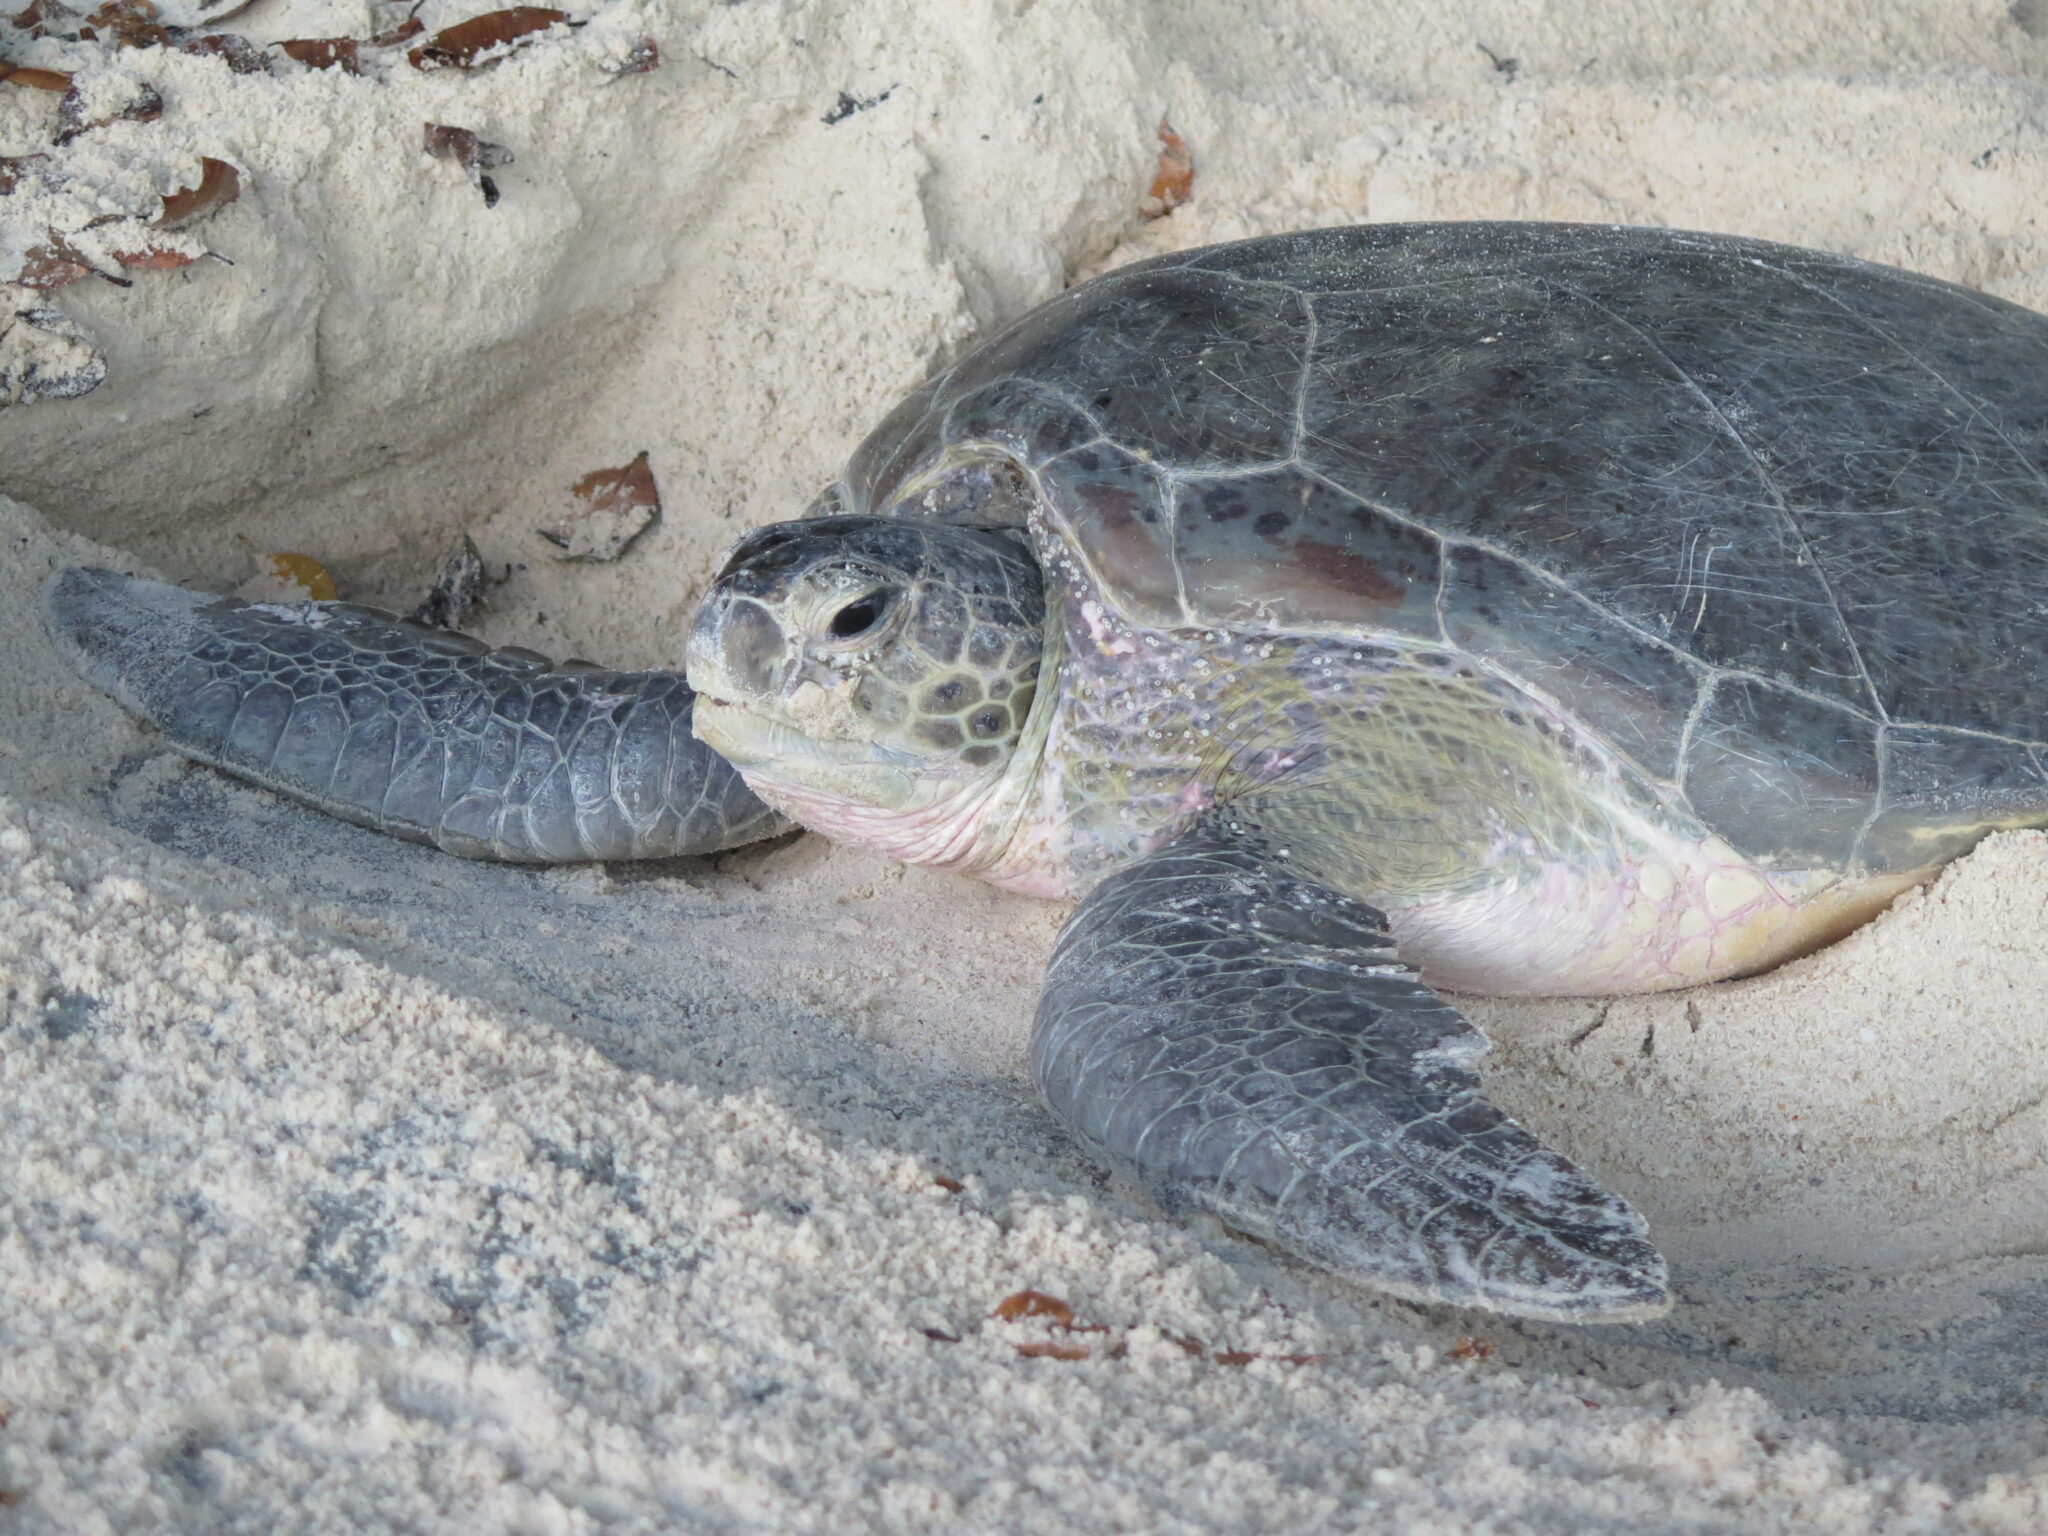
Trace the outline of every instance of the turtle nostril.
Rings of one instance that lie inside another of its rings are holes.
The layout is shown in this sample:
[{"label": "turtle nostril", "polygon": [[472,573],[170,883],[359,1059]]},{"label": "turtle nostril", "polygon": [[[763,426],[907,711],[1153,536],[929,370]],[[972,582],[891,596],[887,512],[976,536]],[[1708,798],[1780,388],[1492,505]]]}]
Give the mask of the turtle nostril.
[{"label": "turtle nostril", "polygon": [[842,640],[854,638],[871,630],[880,619],[887,606],[886,594],[875,593],[847,605],[839,610],[830,621],[827,631],[831,638]]}]

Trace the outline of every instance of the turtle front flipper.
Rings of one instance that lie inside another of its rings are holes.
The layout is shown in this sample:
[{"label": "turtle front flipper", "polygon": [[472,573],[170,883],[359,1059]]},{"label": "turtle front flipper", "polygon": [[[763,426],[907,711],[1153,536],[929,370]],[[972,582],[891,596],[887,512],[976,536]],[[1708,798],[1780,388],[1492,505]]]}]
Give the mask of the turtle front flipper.
[{"label": "turtle front flipper", "polygon": [[1198,1208],[1362,1283],[1407,1299],[1482,1307],[1525,1317],[1576,1322],[1644,1321],[1669,1308],[1665,1268],[1637,1211],[1541,1144],[1480,1095],[1470,1064],[1486,1049],[1483,1034],[1399,964],[1381,912],[1290,872],[1284,858],[1211,822],[1102,880],[1075,910],[1055,950],[1031,1041],[1034,1076],[1056,1115],[1134,1174],[1172,1209]]},{"label": "turtle front flipper", "polygon": [[85,676],[158,727],[183,754],[362,825],[471,857],[529,863],[699,855],[761,839],[787,827],[691,729],[694,696],[681,674],[558,667],[529,650],[499,648],[370,608],[337,603],[251,604],[94,569],[72,568],[53,576],[43,591],[45,623]]}]

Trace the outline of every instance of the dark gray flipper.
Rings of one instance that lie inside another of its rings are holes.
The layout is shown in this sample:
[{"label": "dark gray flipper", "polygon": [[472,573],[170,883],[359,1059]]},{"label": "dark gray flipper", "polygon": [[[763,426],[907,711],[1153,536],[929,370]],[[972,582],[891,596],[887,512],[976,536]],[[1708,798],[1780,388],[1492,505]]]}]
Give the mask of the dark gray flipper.
[{"label": "dark gray flipper", "polygon": [[790,824],[755,798],[732,768],[691,734],[694,696],[679,673],[607,671],[580,665],[558,668],[529,650],[499,648],[370,608],[334,603],[252,604],[98,570],[74,568],[57,573],[44,588],[45,624],[84,675],[159,728],[185,754],[354,822],[470,857],[530,863],[702,854],[772,836]]},{"label": "dark gray flipper", "polygon": [[1644,1320],[1668,1309],[1664,1267],[1637,1212],[1534,1139],[1481,1096],[1470,1065],[1486,1048],[1481,1032],[1398,964],[1383,916],[1371,907],[1296,876],[1257,844],[1208,825],[1104,879],[1076,908],[1052,959],[1032,1039],[1033,1074],[1055,1114],[1149,1185],[1170,1207],[1202,1209],[1351,1278],[1407,1299],[1483,1307],[1524,1317],[1581,1322]]}]

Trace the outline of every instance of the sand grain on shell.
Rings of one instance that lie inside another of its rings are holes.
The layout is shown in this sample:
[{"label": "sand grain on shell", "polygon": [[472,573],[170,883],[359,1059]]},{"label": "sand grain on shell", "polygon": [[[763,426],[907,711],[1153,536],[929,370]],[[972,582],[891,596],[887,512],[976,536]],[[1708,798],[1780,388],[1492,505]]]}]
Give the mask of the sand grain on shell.
[{"label": "sand grain on shell", "polygon": [[[21,1531],[602,1529],[2033,1533],[2048,1527],[2048,1200],[2040,1194],[2048,1127],[2048,839],[2007,834],[1843,946],[1754,982],[1626,1003],[1482,1004],[1495,1095],[1644,1206],[1676,1265],[1681,1307],[1653,1328],[1569,1332],[1376,1302],[1220,1232],[1161,1222],[1076,1153],[1031,1101],[1021,1054],[1057,909],[801,838],[696,863],[540,872],[472,865],[368,836],[181,764],[63,667],[32,618],[36,584],[63,562],[106,561],[227,589],[276,549],[314,553],[353,598],[409,608],[461,530],[508,579],[480,621],[488,637],[632,666],[675,663],[696,594],[734,535],[801,510],[866,428],[933,364],[1089,270],[1200,241],[1360,218],[1569,216],[1731,229],[1898,262],[2045,307],[2048,25],[2005,0],[1644,8],[1506,0],[1148,7],[1125,0],[785,7],[611,2],[487,71],[230,74],[219,61],[139,51],[111,66],[162,93],[164,117],[86,135],[60,154],[92,208],[187,184],[201,155],[238,166],[243,196],[193,232],[231,259],[58,295],[110,358],[110,380],[86,399],[0,413],[0,1104],[0,1516]],[[565,567],[537,539],[569,485],[648,450],[665,513],[617,564]],[[418,146],[421,121],[459,123],[513,150],[497,206]],[[228,23],[261,40],[370,33],[364,5],[269,0]],[[1194,200],[1150,225],[1135,220],[1166,114],[1195,152]],[[0,156],[44,147],[49,105],[0,87]],[[59,68],[78,59],[0,28],[7,58]],[[1058,1297],[1074,1315],[990,1316],[1023,1289]],[[605,71],[651,35],[662,68],[616,81]],[[38,237],[0,200],[0,254]]]}]

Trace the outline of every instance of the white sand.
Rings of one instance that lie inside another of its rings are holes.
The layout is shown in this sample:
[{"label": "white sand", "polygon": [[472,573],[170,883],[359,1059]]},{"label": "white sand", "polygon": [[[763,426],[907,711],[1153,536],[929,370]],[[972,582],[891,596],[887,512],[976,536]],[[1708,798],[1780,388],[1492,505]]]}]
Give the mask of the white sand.
[{"label": "white sand", "polygon": [[[417,75],[392,54],[361,79],[130,52],[113,68],[157,82],[167,113],[79,140],[69,201],[0,199],[0,256],[191,179],[201,153],[239,165],[243,198],[192,235],[232,259],[58,295],[109,358],[97,394],[0,411],[0,744],[0,1529],[40,1532],[774,1530],[2025,1533],[2048,1531],[2048,837],[2008,834],[1835,951],[1755,982],[1623,1004],[1481,1004],[1494,1095],[1642,1205],[1674,1263],[1682,1305],[1654,1327],[1573,1332],[1380,1302],[1227,1236],[1158,1221],[1078,1155],[1030,1099],[1022,1045],[1057,910],[802,839],[702,863],[537,872],[473,866],[331,823],[182,764],[59,665],[30,614],[33,588],[58,563],[96,558],[224,589],[270,549],[319,554],[351,597],[408,606],[458,529],[513,573],[482,622],[488,636],[630,664],[667,663],[716,553],[742,527],[793,515],[889,401],[973,335],[1105,263],[1213,238],[1369,217],[1583,217],[1731,229],[1900,262],[2048,308],[2048,4],[1981,0],[1609,5],[1600,0],[1292,0],[1247,25],[1235,0],[610,4],[588,26],[477,75]],[[649,449],[666,517],[614,567],[557,566],[534,534],[575,478]],[[260,38],[370,33],[397,13],[356,0],[265,0],[226,24]],[[1047,1325],[988,1321],[997,1300],[1029,1285],[1103,1326],[1086,1361],[1021,1357]],[[515,151],[498,208],[417,146],[424,119],[469,126]],[[1197,153],[1196,200],[1156,225],[1134,222],[1165,110]],[[0,85],[0,156],[43,145],[55,100]],[[610,84],[599,66],[648,33],[663,68]],[[0,55],[56,66],[91,54],[0,30]],[[839,92],[880,103],[826,126]],[[1227,1365],[1213,1350],[1320,1359]],[[428,0],[430,27],[479,8]]]}]

